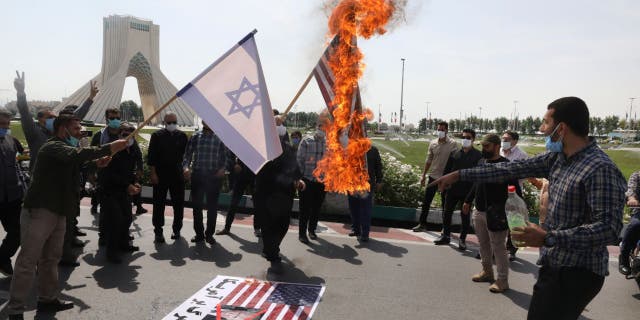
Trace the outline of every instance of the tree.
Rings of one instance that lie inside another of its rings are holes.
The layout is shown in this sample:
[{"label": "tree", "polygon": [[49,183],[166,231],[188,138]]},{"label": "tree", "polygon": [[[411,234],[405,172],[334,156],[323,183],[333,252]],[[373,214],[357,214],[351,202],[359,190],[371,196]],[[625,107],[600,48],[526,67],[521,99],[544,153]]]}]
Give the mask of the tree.
[{"label": "tree", "polygon": [[121,117],[122,117],[124,121],[128,121],[139,122],[145,120],[143,115],[142,110],[133,100],[128,100],[121,103],[120,106]]},{"label": "tree", "polygon": [[427,119],[425,118],[421,118],[419,122],[418,129],[419,132],[426,132],[427,128]]},{"label": "tree", "polygon": [[607,134],[617,129],[619,124],[620,120],[618,116],[606,116],[603,122],[603,134]]},{"label": "tree", "polygon": [[509,122],[509,120],[505,117],[498,117],[500,118],[496,118],[494,122],[494,128],[496,131],[497,132],[503,132],[507,129]]}]

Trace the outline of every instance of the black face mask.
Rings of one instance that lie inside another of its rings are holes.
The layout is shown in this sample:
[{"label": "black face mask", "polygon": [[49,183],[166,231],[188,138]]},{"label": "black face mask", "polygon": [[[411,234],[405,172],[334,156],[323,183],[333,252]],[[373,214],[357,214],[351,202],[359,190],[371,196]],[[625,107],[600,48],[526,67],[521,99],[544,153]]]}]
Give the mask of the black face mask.
[{"label": "black face mask", "polygon": [[491,152],[482,150],[484,151],[481,152],[482,156],[482,158],[487,159],[489,159],[493,157],[495,155]]}]

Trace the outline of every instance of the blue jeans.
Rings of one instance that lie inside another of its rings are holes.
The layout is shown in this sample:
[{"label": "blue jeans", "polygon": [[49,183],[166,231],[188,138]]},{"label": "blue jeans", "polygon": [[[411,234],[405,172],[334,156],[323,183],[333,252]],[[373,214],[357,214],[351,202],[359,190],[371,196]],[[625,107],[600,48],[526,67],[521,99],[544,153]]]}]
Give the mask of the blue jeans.
[{"label": "blue jeans", "polygon": [[352,220],[352,231],[364,238],[368,238],[370,229],[371,222],[371,218],[373,202],[373,198],[372,193],[368,193],[368,195],[364,198],[356,196],[348,195],[348,203],[351,216]]},{"label": "blue jeans", "polygon": [[630,222],[626,229],[622,239],[620,254],[620,259],[625,259],[620,261],[622,265],[629,265],[629,256],[632,251],[640,240],[640,211],[634,214],[631,218]]}]

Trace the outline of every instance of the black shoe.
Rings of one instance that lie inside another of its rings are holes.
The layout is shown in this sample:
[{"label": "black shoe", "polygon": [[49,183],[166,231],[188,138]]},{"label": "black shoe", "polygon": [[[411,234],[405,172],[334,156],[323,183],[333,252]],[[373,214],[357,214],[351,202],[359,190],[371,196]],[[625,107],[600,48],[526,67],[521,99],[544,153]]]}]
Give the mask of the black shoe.
[{"label": "black shoe", "polygon": [[316,231],[309,231],[309,238],[313,240],[316,240],[318,237],[316,233],[314,232]]},{"label": "black shoe", "polygon": [[8,277],[12,275],[13,275],[13,268],[11,264],[11,260],[6,260],[2,262],[0,262],[0,273]]},{"label": "black shoe", "polygon": [[163,235],[159,234],[158,234],[156,235],[155,236],[154,243],[165,243],[165,239]]},{"label": "black shoe", "polygon": [[475,259],[476,259],[480,260],[481,258],[480,253],[478,252],[475,257]]},{"label": "black shoe", "polygon": [[77,229],[75,232],[75,235],[78,236],[85,236],[88,234]]},{"label": "black shoe", "polygon": [[130,235],[128,235],[128,239],[129,241],[133,241],[134,240],[134,236]]},{"label": "black shoe", "polygon": [[309,244],[310,242],[306,235],[302,235],[300,236],[299,237],[299,241],[305,244]]},{"label": "black shoe", "polygon": [[369,241],[369,237],[367,236],[360,236],[359,239],[360,242],[367,242]]},{"label": "black shoe", "polygon": [[262,237],[262,234],[260,229],[256,229],[255,231],[254,229],[254,235],[257,237]]},{"label": "black shoe", "polygon": [[630,274],[631,274],[631,269],[630,267],[628,258],[626,259],[622,258],[622,255],[619,255],[618,260],[619,260],[619,264],[618,269],[621,274],[626,276]]},{"label": "black shoe", "polygon": [[81,248],[85,246],[85,243],[82,241],[76,238],[74,238],[71,242],[71,246],[75,248]]},{"label": "black shoe", "polygon": [[204,241],[206,239],[202,236],[194,236],[190,241],[193,243],[200,243]]},{"label": "black shoe", "polygon": [[224,228],[220,230],[219,229],[216,233],[215,231],[215,235],[228,235],[230,234],[230,230],[228,228]]},{"label": "black shoe", "polygon": [[207,236],[205,236],[205,240],[208,244],[213,245],[217,242],[216,241],[215,238],[211,235]]},{"label": "black shoe", "polygon": [[412,231],[415,232],[422,232],[427,231],[427,230],[426,226],[421,223],[416,226],[417,227],[412,228]]},{"label": "black shoe", "polygon": [[121,251],[126,252],[130,252],[128,253],[140,251],[138,246],[129,245],[121,248]]},{"label": "black shoe", "polygon": [[509,261],[515,261],[516,259],[516,251],[510,251],[509,254]]},{"label": "black shoe", "polygon": [[67,302],[57,299],[50,302],[46,302],[40,301],[37,304],[37,311],[46,312],[57,312],[66,310],[71,309],[75,306],[72,302]]},{"label": "black shoe", "polygon": [[178,233],[174,232],[171,236],[172,241],[173,240],[176,240],[180,238],[180,236],[181,238],[180,233]]},{"label": "black shoe", "polygon": [[360,235],[360,234],[354,231],[351,232],[347,235],[350,237],[359,237]]},{"label": "black shoe", "polygon": [[98,207],[96,206],[92,206],[90,211],[91,213],[91,214],[95,215],[99,213],[98,211]]},{"label": "black shoe", "polygon": [[100,237],[98,241],[98,245],[101,246],[105,246],[106,244],[106,239],[102,237]]},{"label": "black shoe", "polygon": [[141,206],[138,206],[136,210],[136,215],[140,215],[148,212],[148,210]]},{"label": "black shoe", "polygon": [[448,245],[450,242],[450,238],[446,236],[441,236],[440,238],[434,241],[434,244],[437,245]]},{"label": "black shoe", "polygon": [[458,249],[462,251],[465,251],[467,249],[466,242],[465,240],[461,239],[459,239],[458,244]]},{"label": "black shoe", "polygon": [[10,315],[9,315],[8,319],[11,320],[24,320],[24,318],[23,314],[12,314]]},{"label": "black shoe", "polygon": [[76,267],[80,266],[80,263],[78,261],[64,260],[60,260],[59,262],[59,266],[68,267]]},{"label": "black shoe", "polygon": [[284,272],[284,266],[281,261],[271,261],[271,265],[266,272],[280,275],[278,274],[283,274]]}]

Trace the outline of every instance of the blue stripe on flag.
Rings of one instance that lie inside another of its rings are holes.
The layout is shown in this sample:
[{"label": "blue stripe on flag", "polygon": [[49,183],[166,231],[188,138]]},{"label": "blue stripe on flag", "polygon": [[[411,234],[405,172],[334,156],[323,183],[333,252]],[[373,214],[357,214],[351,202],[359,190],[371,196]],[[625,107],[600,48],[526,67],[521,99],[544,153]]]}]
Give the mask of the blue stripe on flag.
[{"label": "blue stripe on flag", "polygon": [[212,116],[213,123],[210,124],[211,128],[235,154],[239,156],[241,150],[246,151],[241,154],[247,155],[241,160],[256,174],[268,160],[259,153],[226,119],[201,93],[194,85],[182,94],[181,98],[187,102],[206,122],[209,118],[205,119],[201,115],[208,114]]},{"label": "blue stripe on flag", "polygon": [[192,83],[188,83],[188,84],[176,93],[176,96],[180,97],[188,90],[193,86]]}]

